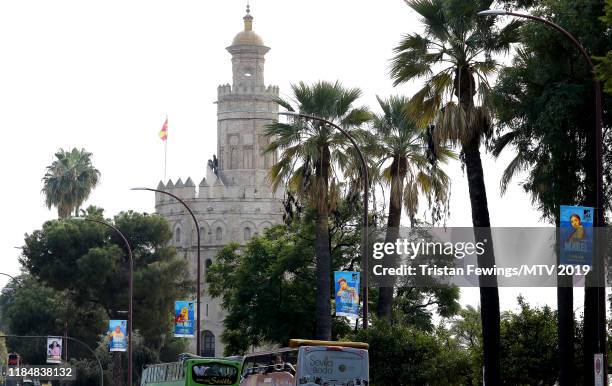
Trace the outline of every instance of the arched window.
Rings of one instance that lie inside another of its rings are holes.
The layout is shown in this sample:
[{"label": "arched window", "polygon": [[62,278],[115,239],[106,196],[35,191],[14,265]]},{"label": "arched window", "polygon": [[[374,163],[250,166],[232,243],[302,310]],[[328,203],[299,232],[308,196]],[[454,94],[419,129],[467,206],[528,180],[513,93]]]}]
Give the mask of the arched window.
[{"label": "arched window", "polygon": [[206,330],[202,332],[202,339],[203,343],[201,352],[201,356],[206,357],[215,357],[215,337],[213,333],[210,331]]},{"label": "arched window", "polygon": [[217,227],[216,230],[216,240],[218,241],[222,241],[223,237],[223,232],[221,227]]},{"label": "arched window", "polygon": [[181,241],[181,231],[180,227],[177,227],[175,230],[175,243],[180,243]]},{"label": "arched window", "polygon": [[244,230],[244,240],[247,241],[251,238],[251,229],[249,227],[245,227]]},{"label": "arched window", "polygon": [[212,260],[210,259],[206,259],[205,261],[205,265],[206,273],[212,264]]}]

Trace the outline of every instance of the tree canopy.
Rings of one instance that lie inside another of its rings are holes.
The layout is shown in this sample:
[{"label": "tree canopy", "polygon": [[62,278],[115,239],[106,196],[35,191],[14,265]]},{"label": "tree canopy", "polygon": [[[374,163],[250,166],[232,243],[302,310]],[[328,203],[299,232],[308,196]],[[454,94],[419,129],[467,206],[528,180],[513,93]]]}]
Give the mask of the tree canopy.
[{"label": "tree canopy", "polygon": [[[121,319],[126,317],[119,313],[128,309],[128,254],[122,239],[109,227],[88,221],[54,220],[45,223],[41,229],[26,235],[21,263],[29,273],[39,279],[44,289],[58,291],[78,309],[92,309],[101,310],[106,318]],[[128,211],[106,220],[122,231],[130,242],[134,260],[134,328],[140,331],[147,346],[159,352],[171,330],[174,301],[187,295],[193,286],[187,274],[185,261],[177,257],[175,249],[167,245],[172,235],[166,220],[158,216]],[[103,221],[103,210],[91,206],[87,211],[87,215]],[[105,327],[99,333],[105,332]]]},{"label": "tree canopy", "polygon": [[57,207],[59,217],[64,218],[73,213],[78,214],[79,209],[99,182],[100,173],[92,164],[91,160],[92,154],[82,149],[73,148],[70,152],[60,148],[55,154],[56,159],[47,167],[46,172],[43,178],[43,187],[42,192],[45,197],[45,202],[49,209],[53,206]]}]

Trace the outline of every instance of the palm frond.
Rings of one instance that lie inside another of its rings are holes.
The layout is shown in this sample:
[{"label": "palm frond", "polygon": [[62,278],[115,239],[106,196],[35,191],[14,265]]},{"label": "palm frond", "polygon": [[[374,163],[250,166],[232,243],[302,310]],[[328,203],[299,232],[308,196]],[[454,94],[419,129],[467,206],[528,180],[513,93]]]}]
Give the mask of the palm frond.
[{"label": "palm frond", "polygon": [[522,158],[522,154],[518,154],[508,165],[505,169],[502,175],[500,182],[500,191],[502,195],[506,192],[509,184],[514,176],[521,171],[526,169],[528,165]]}]

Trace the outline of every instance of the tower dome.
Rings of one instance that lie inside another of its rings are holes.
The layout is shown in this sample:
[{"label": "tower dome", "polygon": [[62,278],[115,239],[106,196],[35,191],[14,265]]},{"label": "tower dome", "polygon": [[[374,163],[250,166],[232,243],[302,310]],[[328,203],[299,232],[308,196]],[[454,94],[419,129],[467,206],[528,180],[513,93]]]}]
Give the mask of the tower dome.
[{"label": "tower dome", "polygon": [[237,34],[233,39],[232,46],[240,45],[244,45],[263,46],[264,44],[263,39],[252,30],[253,17],[250,14],[250,8],[248,4],[247,6],[246,14],[243,19],[244,21],[244,30]]}]

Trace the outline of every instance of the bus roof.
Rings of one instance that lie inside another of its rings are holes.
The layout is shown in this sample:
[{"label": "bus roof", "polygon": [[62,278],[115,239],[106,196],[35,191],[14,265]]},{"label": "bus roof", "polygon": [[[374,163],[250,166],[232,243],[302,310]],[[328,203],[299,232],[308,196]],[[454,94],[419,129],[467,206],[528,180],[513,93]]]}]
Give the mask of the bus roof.
[{"label": "bus roof", "polygon": [[289,342],[289,347],[296,348],[302,346],[331,346],[348,347],[362,349],[369,349],[369,344],[361,342],[352,342],[330,341],[317,340],[299,339],[291,339]]},{"label": "bus roof", "polygon": [[237,359],[220,358],[214,357],[204,357],[200,358],[191,358],[185,359],[186,362],[193,363],[210,363],[214,362],[217,363],[226,364],[241,365],[241,360]]}]

